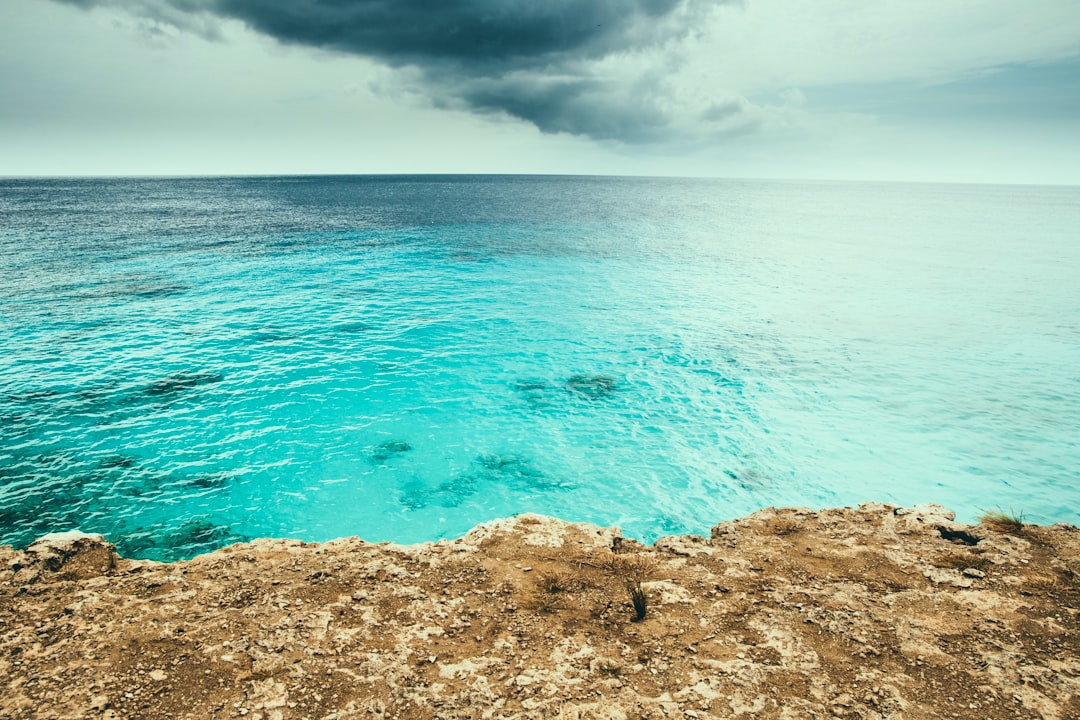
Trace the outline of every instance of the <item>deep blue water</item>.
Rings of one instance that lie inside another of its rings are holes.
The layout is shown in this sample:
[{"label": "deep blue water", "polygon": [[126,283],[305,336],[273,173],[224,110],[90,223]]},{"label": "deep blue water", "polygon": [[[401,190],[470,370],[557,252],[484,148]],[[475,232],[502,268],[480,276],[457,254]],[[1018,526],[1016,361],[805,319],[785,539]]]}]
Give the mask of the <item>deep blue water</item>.
[{"label": "deep blue water", "polygon": [[527,510],[617,526],[636,538],[695,531],[768,505],[832,506],[868,500],[945,503],[970,521],[982,509],[1012,509],[1037,522],[1080,522],[1080,188],[540,177],[427,176],[217,179],[0,180],[0,542],[24,545],[42,533],[74,527],[106,534],[128,555],[169,559],[257,536],[417,541],[461,534],[478,522]]}]

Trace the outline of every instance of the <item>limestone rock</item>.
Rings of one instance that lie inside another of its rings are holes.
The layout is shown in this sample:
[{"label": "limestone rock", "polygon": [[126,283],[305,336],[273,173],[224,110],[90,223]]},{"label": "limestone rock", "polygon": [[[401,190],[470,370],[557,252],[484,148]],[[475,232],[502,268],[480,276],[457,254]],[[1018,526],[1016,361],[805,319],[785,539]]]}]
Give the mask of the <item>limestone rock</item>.
[{"label": "limestone rock", "polygon": [[[1080,529],[1028,526],[1017,536],[965,525],[939,505],[910,508],[868,503],[853,509],[771,508],[715,526],[710,542],[698,537],[662,538],[652,548],[622,537],[617,530],[530,514],[483,524],[460,539],[406,546],[344,538],[323,544],[261,539],[172,564],[119,560],[101,537],[75,532],[46,536],[22,552],[0,547],[0,717],[21,720],[41,718],[256,718],[270,720],[385,718],[466,720],[726,718],[956,718],[963,719],[1080,718]],[[630,588],[640,588],[649,606],[645,619],[635,623]]]},{"label": "limestone rock", "polygon": [[116,566],[117,558],[114,545],[99,534],[90,534],[75,530],[63,532],[50,533],[33,542],[25,551],[29,565],[50,573],[59,573],[76,578],[88,578],[106,574]]}]

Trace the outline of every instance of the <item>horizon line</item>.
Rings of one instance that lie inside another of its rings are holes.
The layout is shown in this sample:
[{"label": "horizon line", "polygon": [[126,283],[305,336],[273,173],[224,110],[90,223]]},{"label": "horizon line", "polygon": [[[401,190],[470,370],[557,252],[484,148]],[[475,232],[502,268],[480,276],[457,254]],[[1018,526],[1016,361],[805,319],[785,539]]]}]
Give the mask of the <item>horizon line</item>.
[{"label": "horizon line", "polygon": [[1047,187],[1072,188],[1080,187],[1080,183],[1017,181],[1001,181],[853,178],[750,176],[732,176],[644,174],[525,172],[434,172],[307,172],[285,173],[169,173],[63,174],[0,174],[0,181],[27,180],[225,180],[288,178],[450,178],[508,177],[529,178],[582,178],[640,180],[682,180],[742,182],[815,183],[851,184],[948,185]]}]

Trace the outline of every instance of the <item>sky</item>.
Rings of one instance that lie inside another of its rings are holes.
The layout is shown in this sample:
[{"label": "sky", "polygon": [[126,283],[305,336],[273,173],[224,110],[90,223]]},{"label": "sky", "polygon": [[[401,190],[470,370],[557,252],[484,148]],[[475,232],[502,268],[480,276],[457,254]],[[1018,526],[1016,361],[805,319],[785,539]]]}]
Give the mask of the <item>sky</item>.
[{"label": "sky", "polygon": [[387,173],[545,173],[1059,184],[1080,184],[1080,4],[1075,0],[638,0],[1,0],[0,5],[0,176]]}]

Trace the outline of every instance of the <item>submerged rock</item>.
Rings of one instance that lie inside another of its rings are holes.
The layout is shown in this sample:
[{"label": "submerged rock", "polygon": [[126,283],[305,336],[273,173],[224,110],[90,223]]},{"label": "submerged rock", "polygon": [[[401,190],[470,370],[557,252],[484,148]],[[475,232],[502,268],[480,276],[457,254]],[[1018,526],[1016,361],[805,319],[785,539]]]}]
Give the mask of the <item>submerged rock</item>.
[{"label": "submerged rock", "polygon": [[43,390],[34,390],[15,393],[9,393],[7,397],[11,402],[28,403],[54,399],[60,394],[54,389],[45,389]]},{"label": "submerged rock", "polygon": [[135,465],[135,459],[131,457],[120,454],[113,454],[101,459],[97,466],[102,469],[121,468],[129,468]]},{"label": "submerged rock", "polygon": [[605,375],[571,375],[564,385],[567,390],[577,395],[591,399],[596,399],[604,397],[614,392],[617,388],[617,380],[613,377]]},{"label": "submerged rock", "polygon": [[192,289],[188,285],[172,282],[163,282],[159,283],[131,283],[117,288],[115,292],[108,294],[112,296],[121,296],[126,295],[149,299],[168,297],[186,293]]},{"label": "submerged rock", "polygon": [[484,478],[476,473],[466,473],[458,475],[440,484],[436,492],[431,495],[440,506],[449,508],[458,507],[466,499],[476,494]]},{"label": "submerged rock", "polygon": [[484,478],[475,472],[470,472],[456,475],[440,483],[433,488],[415,478],[403,487],[400,502],[405,509],[415,511],[428,507],[433,503],[446,508],[454,508],[459,506],[469,497],[475,494]]},{"label": "submerged rock", "polygon": [[772,487],[774,483],[768,474],[762,471],[751,467],[745,467],[735,470],[725,470],[725,475],[734,480],[743,488],[752,491],[760,491]]},{"label": "submerged rock", "polygon": [[485,488],[510,487],[523,487],[533,490],[568,487],[566,483],[557,482],[529,462],[527,458],[516,454],[485,453],[478,456],[469,470],[455,475],[434,487],[430,487],[415,479],[403,488],[402,505],[410,510],[421,509],[434,503],[444,508],[455,508]]},{"label": "submerged rock", "polygon": [[219,373],[208,371],[191,372],[181,371],[153,383],[146,388],[145,392],[150,395],[168,395],[199,386],[220,382],[224,377]]},{"label": "submerged rock", "polygon": [[250,341],[258,343],[278,343],[287,342],[295,339],[295,336],[289,333],[271,328],[266,328],[253,332],[249,337]]},{"label": "submerged rock", "polygon": [[202,545],[214,542],[229,535],[231,530],[226,526],[216,525],[204,519],[193,519],[184,522],[170,537],[178,545]]},{"label": "submerged rock", "polygon": [[19,414],[10,413],[6,414],[0,414],[0,426],[7,427],[13,427],[21,424],[25,422],[28,416],[24,414]]},{"label": "submerged rock", "polygon": [[510,387],[519,394],[522,399],[535,409],[541,409],[550,406],[560,391],[559,387],[541,379],[523,379],[511,383]]},{"label": "submerged rock", "polygon": [[488,470],[502,474],[508,473],[532,475],[540,473],[529,466],[528,462],[521,456],[516,454],[503,454],[487,453],[478,456],[476,460],[477,464]]},{"label": "submerged rock", "polygon": [[366,449],[364,453],[369,460],[376,463],[386,461],[396,456],[411,451],[413,448],[409,442],[402,440],[394,440],[381,443],[373,447]]},{"label": "submerged rock", "polygon": [[475,463],[481,468],[480,473],[487,476],[491,481],[499,483],[525,483],[529,488],[549,487],[558,485],[549,479],[543,471],[537,468],[525,457],[517,454],[500,454],[490,453],[478,456]]},{"label": "submerged rock", "polygon": [[216,524],[205,518],[192,518],[182,522],[179,526],[162,524],[139,529],[118,539],[118,544],[123,552],[128,555],[158,560],[171,561],[190,556],[202,552],[213,551],[226,545],[251,539],[234,532],[229,525]]},{"label": "submerged rock", "polygon": [[338,325],[336,328],[337,332],[348,334],[353,334],[366,333],[372,331],[372,326],[367,323],[359,321]]},{"label": "submerged rock", "polygon": [[183,486],[201,489],[219,489],[225,487],[231,479],[230,474],[223,472],[211,473],[200,474],[183,478],[176,483]]},{"label": "submerged rock", "polygon": [[400,498],[400,505],[407,510],[412,511],[420,510],[428,506],[431,493],[425,488],[417,486],[403,488]]}]

